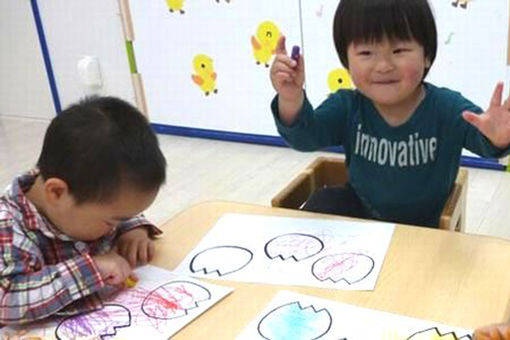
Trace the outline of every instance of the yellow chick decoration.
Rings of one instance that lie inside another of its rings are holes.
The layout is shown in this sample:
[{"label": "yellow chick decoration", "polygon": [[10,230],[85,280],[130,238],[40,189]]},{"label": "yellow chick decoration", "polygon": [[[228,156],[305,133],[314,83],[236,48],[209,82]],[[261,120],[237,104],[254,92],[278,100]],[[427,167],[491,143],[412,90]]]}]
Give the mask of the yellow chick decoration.
[{"label": "yellow chick decoration", "polygon": [[199,86],[206,96],[210,94],[211,92],[216,93],[219,91],[216,88],[216,81],[217,75],[214,70],[212,58],[204,54],[199,54],[194,57],[192,62],[193,68],[196,74],[193,74],[192,77],[193,82]]},{"label": "yellow chick decoration", "polygon": [[178,11],[182,14],[186,13],[185,12],[183,9],[184,4],[185,0],[166,0],[166,2],[170,12]]},{"label": "yellow chick decoration", "polygon": [[280,32],[277,26],[273,22],[269,21],[265,21],[260,23],[257,30],[256,35],[251,37],[251,42],[253,50],[253,54],[255,58],[257,65],[262,64],[269,68],[269,62],[272,57],[275,53],[275,50],[280,36]]},{"label": "yellow chick decoration", "polygon": [[353,89],[354,87],[350,76],[347,70],[343,68],[333,69],[328,75],[328,79],[327,80],[329,89],[331,94],[335,93],[340,89]]}]

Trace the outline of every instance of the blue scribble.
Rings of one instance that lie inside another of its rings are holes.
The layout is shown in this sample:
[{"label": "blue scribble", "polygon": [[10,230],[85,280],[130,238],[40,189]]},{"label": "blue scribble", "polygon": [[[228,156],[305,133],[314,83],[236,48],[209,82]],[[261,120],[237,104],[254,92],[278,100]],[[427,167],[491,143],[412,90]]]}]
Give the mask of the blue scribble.
[{"label": "blue scribble", "polygon": [[330,313],[325,309],[316,310],[312,305],[305,308],[301,307],[300,302],[293,302],[281,306],[268,313],[259,323],[258,328],[259,334],[266,339],[277,340],[289,339],[298,340],[307,340],[318,339],[328,332],[331,327],[332,319]]}]

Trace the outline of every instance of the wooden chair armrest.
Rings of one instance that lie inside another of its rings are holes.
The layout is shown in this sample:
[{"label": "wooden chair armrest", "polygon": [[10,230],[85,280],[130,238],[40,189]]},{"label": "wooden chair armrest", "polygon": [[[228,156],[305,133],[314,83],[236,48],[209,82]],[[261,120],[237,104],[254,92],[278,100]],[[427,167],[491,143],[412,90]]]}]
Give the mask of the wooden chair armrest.
[{"label": "wooden chair armrest", "polygon": [[311,171],[305,170],[299,174],[283,189],[271,200],[271,206],[276,207],[288,208],[293,209],[299,209],[302,205],[308,198],[315,189],[315,183],[314,183]]},{"label": "wooden chair armrest", "polygon": [[466,201],[467,197],[467,185],[468,173],[466,169],[460,169],[453,189],[448,198],[442,211],[439,223],[439,229],[464,232],[465,228]]},{"label": "wooden chair armrest", "polygon": [[462,210],[462,206],[459,202],[461,198],[462,189],[459,184],[455,184],[446,202],[441,214],[439,224],[439,229],[455,231],[457,223],[460,217]]}]

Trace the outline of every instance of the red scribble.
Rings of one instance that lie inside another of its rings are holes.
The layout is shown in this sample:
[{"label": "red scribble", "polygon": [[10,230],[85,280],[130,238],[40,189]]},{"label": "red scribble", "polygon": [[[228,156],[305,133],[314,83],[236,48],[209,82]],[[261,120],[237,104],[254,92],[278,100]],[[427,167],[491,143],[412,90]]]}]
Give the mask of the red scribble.
[{"label": "red scribble", "polygon": [[324,268],[323,272],[319,274],[322,277],[326,277],[331,276],[327,274],[329,273],[336,269],[339,272],[346,272],[350,270],[355,267],[358,263],[357,258],[356,256],[350,256],[346,258],[344,258],[340,261],[337,261],[333,256],[331,263]]}]

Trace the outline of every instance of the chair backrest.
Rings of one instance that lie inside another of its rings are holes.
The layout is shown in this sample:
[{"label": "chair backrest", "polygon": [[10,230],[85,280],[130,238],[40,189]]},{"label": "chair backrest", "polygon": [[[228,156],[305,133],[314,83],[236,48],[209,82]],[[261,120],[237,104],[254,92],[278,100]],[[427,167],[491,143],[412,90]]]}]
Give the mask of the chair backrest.
[{"label": "chair backrest", "polygon": [[[271,204],[274,207],[278,207],[294,209],[299,209],[306,201],[314,191],[320,188],[329,186],[342,185],[348,181],[348,169],[344,159],[336,157],[325,157],[321,156],[316,159],[292,180],[289,184],[273,197]],[[464,232],[465,226],[468,170],[461,168],[456,179],[454,186],[441,213],[439,224],[439,229],[458,231]]]},{"label": "chair backrest", "polygon": [[315,189],[327,186],[336,186],[345,184],[348,180],[348,169],[344,159],[340,158],[332,157],[318,157],[315,161],[310,164],[306,169],[311,170],[315,181]]}]

